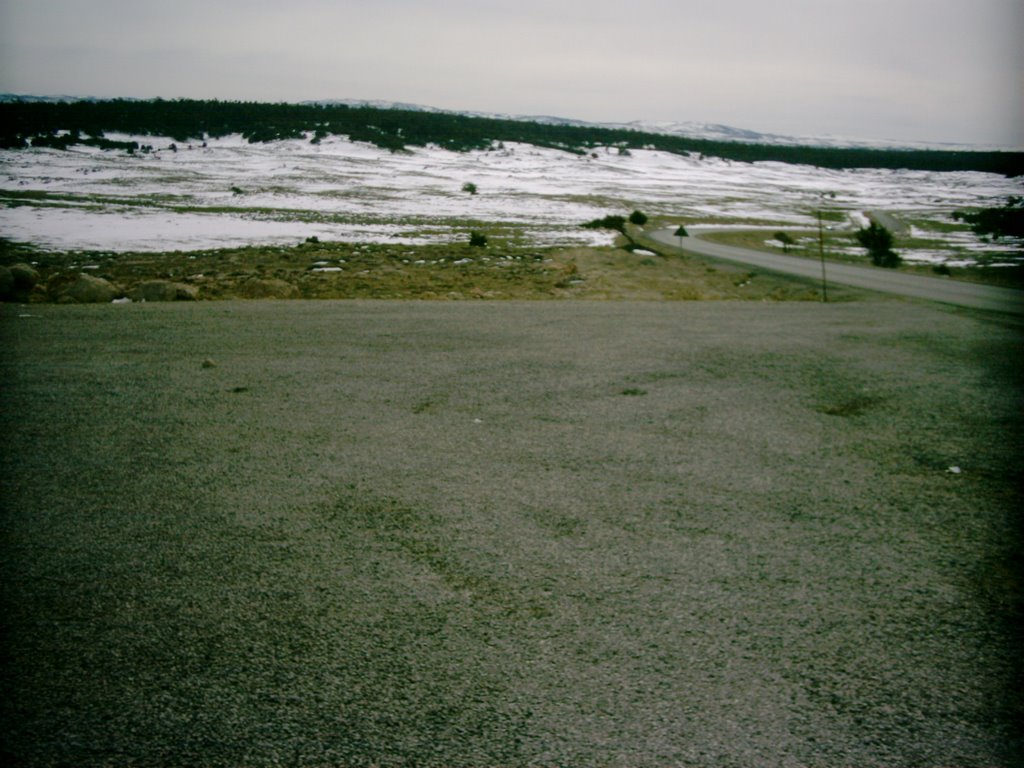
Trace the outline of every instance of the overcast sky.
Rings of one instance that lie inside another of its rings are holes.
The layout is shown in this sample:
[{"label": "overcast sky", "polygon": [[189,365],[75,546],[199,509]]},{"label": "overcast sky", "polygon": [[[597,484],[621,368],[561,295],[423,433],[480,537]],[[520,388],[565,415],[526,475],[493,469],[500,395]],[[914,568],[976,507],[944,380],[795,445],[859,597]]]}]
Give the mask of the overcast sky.
[{"label": "overcast sky", "polygon": [[1024,146],[1024,59],[1019,42],[1024,26],[1024,2],[1013,0],[160,0],[0,0],[0,91],[36,95],[179,97],[282,101],[339,98],[403,101],[450,109],[559,116],[598,121],[663,120],[712,122],[775,133]]}]

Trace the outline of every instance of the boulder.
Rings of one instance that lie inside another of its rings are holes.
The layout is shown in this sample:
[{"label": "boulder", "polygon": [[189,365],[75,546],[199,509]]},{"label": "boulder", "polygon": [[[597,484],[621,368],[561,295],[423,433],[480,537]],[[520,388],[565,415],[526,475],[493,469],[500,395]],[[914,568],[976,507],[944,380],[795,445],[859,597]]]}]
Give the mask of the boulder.
[{"label": "boulder", "polygon": [[14,281],[15,290],[28,292],[38,284],[40,277],[39,272],[29,264],[21,263],[17,263],[10,266],[9,270]]},{"label": "boulder", "polygon": [[187,284],[177,283],[177,300],[182,301],[193,301],[198,299],[199,295],[199,287]]},{"label": "boulder", "polygon": [[195,300],[198,296],[198,289],[190,285],[163,280],[150,280],[138,284],[128,293],[129,297],[135,301],[157,302],[183,300]]},{"label": "boulder", "polygon": [[14,278],[9,268],[5,266],[0,265],[0,302],[14,299]]},{"label": "boulder", "polygon": [[119,294],[118,289],[110,282],[101,278],[81,273],[69,281],[61,284],[57,289],[56,301],[63,303],[109,303]]},{"label": "boulder", "polygon": [[236,291],[239,296],[251,299],[283,299],[296,298],[299,290],[293,285],[283,280],[275,278],[266,279],[260,278],[254,278],[246,281],[237,287]]}]

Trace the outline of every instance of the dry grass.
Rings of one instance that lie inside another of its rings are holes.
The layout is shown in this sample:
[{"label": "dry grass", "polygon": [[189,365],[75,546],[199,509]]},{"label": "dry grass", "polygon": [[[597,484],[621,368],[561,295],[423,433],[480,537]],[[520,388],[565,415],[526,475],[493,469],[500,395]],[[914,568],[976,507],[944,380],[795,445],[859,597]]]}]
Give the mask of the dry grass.
[{"label": "dry grass", "polygon": [[200,300],[263,297],[267,292],[253,289],[256,281],[279,281],[293,287],[292,297],[312,299],[415,299],[438,300],[479,299],[779,300],[818,300],[815,286],[725,264],[712,264],[699,258],[633,252],[619,247],[536,248],[503,245],[481,248],[460,243],[441,245],[362,245],[346,243],[308,243],[291,247],[255,247],[188,252],[143,253],[39,252],[5,242],[0,249],[0,265],[30,260],[36,264],[42,278],[30,301],[46,302],[56,299],[55,287],[70,274],[82,271],[107,279],[126,293],[141,282],[158,278],[193,285]]}]

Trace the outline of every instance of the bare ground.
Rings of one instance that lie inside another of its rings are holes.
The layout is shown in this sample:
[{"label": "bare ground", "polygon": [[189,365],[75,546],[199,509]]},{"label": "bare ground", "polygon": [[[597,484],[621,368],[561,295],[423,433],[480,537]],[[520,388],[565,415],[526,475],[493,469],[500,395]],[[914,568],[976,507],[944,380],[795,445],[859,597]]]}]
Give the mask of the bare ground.
[{"label": "bare ground", "polygon": [[1024,750],[1021,734],[1020,325],[1001,318],[888,300],[837,304],[710,302],[213,302],[109,306],[8,305],[1,308],[2,689],[0,754],[16,765],[333,766],[867,766],[1015,766]]}]

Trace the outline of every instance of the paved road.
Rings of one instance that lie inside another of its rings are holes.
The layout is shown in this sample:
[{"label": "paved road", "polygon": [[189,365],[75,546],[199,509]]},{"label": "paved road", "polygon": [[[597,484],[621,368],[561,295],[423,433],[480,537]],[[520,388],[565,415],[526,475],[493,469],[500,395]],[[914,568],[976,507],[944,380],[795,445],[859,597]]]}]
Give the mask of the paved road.
[{"label": "paved road", "polygon": [[[895,271],[828,262],[826,266],[827,282],[972,308],[1019,314],[1024,314],[1024,291],[1006,288],[954,281],[947,278],[911,275]],[[725,245],[704,240],[696,233],[691,232],[691,236],[684,240],[684,250],[702,255],[750,265],[782,273],[821,281],[821,265],[819,261]],[[650,238],[662,244],[679,249],[679,239],[673,235],[673,230],[666,229],[647,233]]]}]

